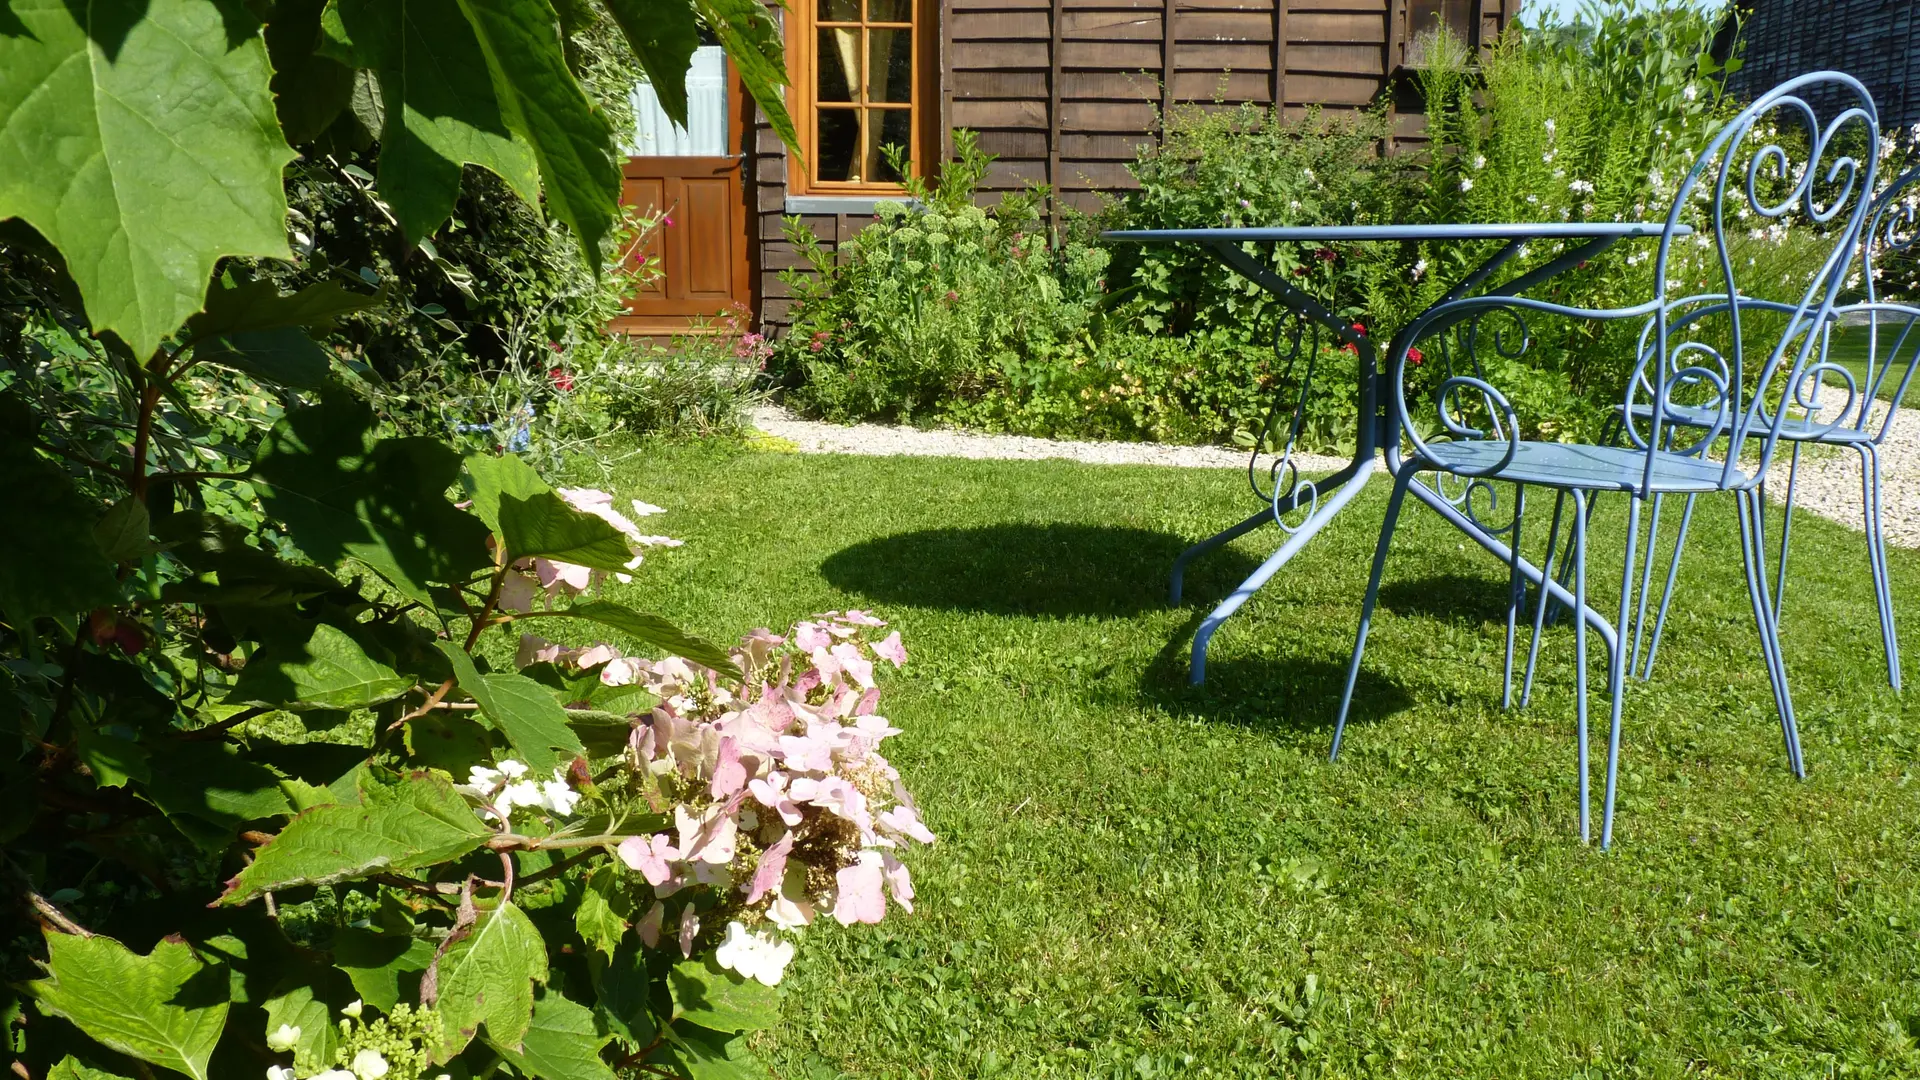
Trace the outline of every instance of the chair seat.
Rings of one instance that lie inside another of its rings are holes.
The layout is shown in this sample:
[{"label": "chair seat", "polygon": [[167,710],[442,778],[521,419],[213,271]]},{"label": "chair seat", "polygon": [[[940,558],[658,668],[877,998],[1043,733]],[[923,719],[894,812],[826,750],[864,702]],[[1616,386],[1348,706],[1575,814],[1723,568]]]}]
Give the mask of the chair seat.
[{"label": "chair seat", "polygon": [[[1874,435],[1855,426],[1842,426],[1824,431],[1825,425],[1807,417],[1790,417],[1782,424],[1781,439],[1839,444],[1871,442]],[[1713,427],[1720,419],[1718,410],[1708,408],[1668,405],[1665,422],[1699,429]],[[1640,430],[1644,435],[1646,422],[1651,420],[1652,406],[1638,405],[1632,408],[1633,417],[1642,423]],[[1748,434],[1751,439],[1765,438],[1768,428],[1756,425]]]},{"label": "chair seat", "polygon": [[[1510,462],[1486,478],[1550,487],[1589,490],[1637,490],[1646,478],[1648,452],[1639,449],[1533,441],[1520,441]],[[1663,452],[1655,454],[1651,490],[1658,492],[1704,492],[1722,489],[1723,466],[1719,463]],[[1456,472],[1477,473],[1498,465],[1510,444],[1502,441],[1463,440],[1428,443],[1423,465]],[[1736,469],[1729,486],[1740,486],[1748,477]]]}]

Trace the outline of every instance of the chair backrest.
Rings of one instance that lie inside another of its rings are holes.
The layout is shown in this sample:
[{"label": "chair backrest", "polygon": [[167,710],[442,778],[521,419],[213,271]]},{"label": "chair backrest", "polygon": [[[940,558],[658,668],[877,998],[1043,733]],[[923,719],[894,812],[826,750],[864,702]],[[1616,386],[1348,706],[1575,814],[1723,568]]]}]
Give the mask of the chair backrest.
[{"label": "chair backrest", "polygon": [[[1867,343],[1863,371],[1857,374],[1834,359],[1831,344],[1816,383],[1838,381],[1848,397],[1836,411],[1830,404],[1824,412],[1834,424],[1865,432],[1872,421],[1880,421],[1874,441],[1884,440],[1920,362],[1920,304],[1883,301],[1879,282],[1889,260],[1907,254],[1920,238],[1920,165],[1916,165],[1892,179],[1874,200],[1861,240],[1866,301],[1837,308],[1837,319],[1854,323],[1845,339],[1853,342],[1863,333]],[[1877,413],[1875,402],[1885,396],[1885,413]],[[1915,281],[1908,280],[1907,290],[1914,291]]]},{"label": "chair backrest", "polygon": [[[1627,435],[1642,448],[1676,448],[1706,456],[1717,444],[1725,455],[1721,486],[1755,482],[1764,473],[1790,410],[1779,406],[1812,368],[1824,363],[1821,343],[1859,249],[1857,242],[1871,206],[1880,135],[1875,107],[1866,87],[1845,73],[1822,71],[1788,80],[1759,97],[1719,130],[1677,187],[1655,260],[1655,296],[1637,367],[1627,389]],[[1799,280],[1761,280],[1747,244],[1799,245],[1814,269]],[[1670,408],[1683,404],[1720,418],[1702,434],[1698,427],[1675,431]],[[1742,481],[1741,452],[1751,438],[1759,444],[1758,468]],[[1649,455],[1646,482],[1651,483],[1654,461]]]}]

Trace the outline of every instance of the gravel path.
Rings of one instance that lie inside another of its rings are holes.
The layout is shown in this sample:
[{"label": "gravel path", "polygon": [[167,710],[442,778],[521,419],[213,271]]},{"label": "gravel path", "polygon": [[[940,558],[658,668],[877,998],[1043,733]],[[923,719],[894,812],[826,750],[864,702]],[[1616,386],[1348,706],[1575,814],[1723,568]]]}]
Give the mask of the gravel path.
[{"label": "gravel path", "polygon": [[[1063,459],[1095,464],[1133,464],[1196,468],[1245,469],[1246,452],[1232,449],[1129,442],[1071,441],[870,424],[840,425],[798,419],[778,407],[764,407],[755,411],[753,422],[760,431],[792,443],[800,452],[895,456],[927,456],[984,459]],[[1920,408],[1902,410],[1883,449],[1883,514],[1889,544],[1920,549]],[[1862,526],[1860,464],[1854,452],[1816,449],[1803,456],[1795,504],[1859,530]],[[1345,458],[1303,453],[1296,458],[1303,473],[1331,472],[1348,463]],[[1770,474],[1769,492],[1776,498],[1785,497],[1788,456],[1781,454]]]},{"label": "gravel path", "polygon": [[[1020,436],[979,434],[948,429],[930,430],[875,424],[839,425],[798,419],[778,407],[762,407],[754,412],[753,425],[766,434],[790,441],[803,453],[834,453],[881,456],[927,456],[984,459],[1038,459],[1057,458],[1093,464],[1132,464],[1195,468],[1246,468],[1247,452],[1228,448],[1111,441],[1066,441]],[[1300,454],[1295,457],[1302,472],[1330,472],[1347,464],[1347,459],[1315,454]]]}]

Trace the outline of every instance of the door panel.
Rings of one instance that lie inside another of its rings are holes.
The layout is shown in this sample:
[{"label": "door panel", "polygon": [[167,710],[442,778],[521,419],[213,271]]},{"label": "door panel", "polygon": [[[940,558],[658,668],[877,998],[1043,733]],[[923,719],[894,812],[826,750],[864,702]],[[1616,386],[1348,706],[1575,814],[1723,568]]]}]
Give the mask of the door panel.
[{"label": "door panel", "polygon": [[616,329],[645,333],[668,333],[699,328],[698,322],[740,313],[750,302],[745,206],[741,190],[741,159],[737,157],[636,157],[627,160],[621,201],[646,213],[662,212],[662,220],[630,257],[630,266],[649,256],[658,260],[659,276],[646,288],[636,291],[627,304],[628,316],[616,320]]}]

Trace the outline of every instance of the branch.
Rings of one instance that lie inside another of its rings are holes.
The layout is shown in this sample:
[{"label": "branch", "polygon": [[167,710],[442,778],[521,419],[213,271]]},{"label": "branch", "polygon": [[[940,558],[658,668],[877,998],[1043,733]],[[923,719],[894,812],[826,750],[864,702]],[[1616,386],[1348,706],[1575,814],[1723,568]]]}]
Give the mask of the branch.
[{"label": "branch", "polygon": [[558,875],[596,854],[593,850],[584,850],[555,861],[543,869],[519,877],[519,885],[524,886]]},{"label": "branch", "polygon": [[245,480],[251,476],[251,470],[232,472],[190,470],[186,471],[170,471],[153,474],[152,479],[171,481],[216,479]]},{"label": "branch", "polygon": [[390,724],[386,730],[390,732],[399,729],[412,720],[420,717],[438,707],[443,699],[455,686],[455,680],[450,678],[433,691],[422,705],[404,714]]},{"label": "branch", "polygon": [[233,728],[272,710],[258,706],[245,709],[234,715],[218,722],[181,733],[178,737],[184,740],[205,740],[218,738]]},{"label": "branch", "polygon": [[82,937],[93,937],[93,933],[73,921],[56,906],[36,891],[28,889],[27,896],[29,903],[45,922],[51,923],[65,933]]}]

